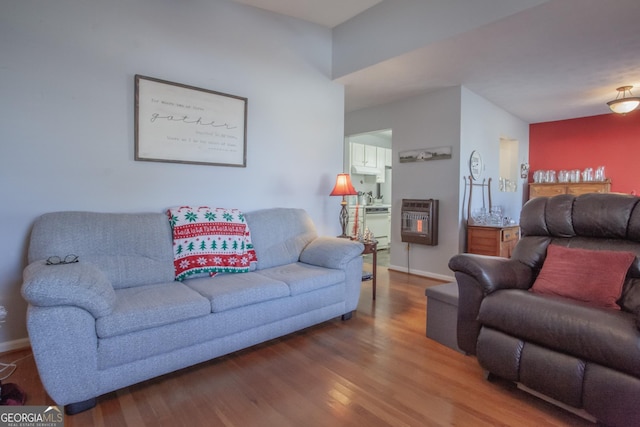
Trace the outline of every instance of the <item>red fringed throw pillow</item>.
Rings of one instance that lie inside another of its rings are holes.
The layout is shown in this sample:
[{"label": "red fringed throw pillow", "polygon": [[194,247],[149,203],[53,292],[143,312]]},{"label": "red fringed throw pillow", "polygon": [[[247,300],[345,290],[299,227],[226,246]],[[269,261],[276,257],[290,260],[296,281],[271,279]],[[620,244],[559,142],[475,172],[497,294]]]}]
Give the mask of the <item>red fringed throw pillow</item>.
[{"label": "red fringed throw pillow", "polygon": [[599,307],[615,309],[620,309],[616,302],[620,297],[627,272],[635,257],[634,253],[621,251],[593,250],[574,248],[568,248],[552,244],[548,246],[546,258],[539,274],[531,289],[534,293],[566,297],[587,303]]}]

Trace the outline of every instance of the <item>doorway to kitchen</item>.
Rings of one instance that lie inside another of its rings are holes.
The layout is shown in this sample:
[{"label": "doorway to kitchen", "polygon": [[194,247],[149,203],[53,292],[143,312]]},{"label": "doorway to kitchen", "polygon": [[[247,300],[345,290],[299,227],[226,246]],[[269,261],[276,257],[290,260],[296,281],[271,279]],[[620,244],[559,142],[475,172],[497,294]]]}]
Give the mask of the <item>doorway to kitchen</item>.
[{"label": "doorway to kitchen", "polygon": [[[348,234],[363,238],[368,231],[378,242],[377,262],[378,266],[388,267],[391,248],[392,184],[392,129],[384,129],[370,132],[347,136],[345,140],[345,170],[350,173],[353,185],[358,192],[358,196],[350,196],[348,200],[349,206],[349,219]],[[372,263],[372,255],[365,255],[365,262]]]}]

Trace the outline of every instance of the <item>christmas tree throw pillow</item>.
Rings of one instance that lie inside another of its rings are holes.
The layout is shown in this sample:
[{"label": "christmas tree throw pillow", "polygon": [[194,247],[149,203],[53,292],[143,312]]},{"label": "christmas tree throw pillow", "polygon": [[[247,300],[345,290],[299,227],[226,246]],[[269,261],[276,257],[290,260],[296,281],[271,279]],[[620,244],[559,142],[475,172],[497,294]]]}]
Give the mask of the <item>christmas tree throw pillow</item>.
[{"label": "christmas tree throw pillow", "polygon": [[237,209],[183,206],[171,208],[167,211],[173,234],[174,265],[176,274],[175,279],[180,281],[188,277],[206,274],[212,276],[220,272],[237,273],[250,271],[251,265],[257,262],[255,251],[251,242],[250,232],[243,213]]}]

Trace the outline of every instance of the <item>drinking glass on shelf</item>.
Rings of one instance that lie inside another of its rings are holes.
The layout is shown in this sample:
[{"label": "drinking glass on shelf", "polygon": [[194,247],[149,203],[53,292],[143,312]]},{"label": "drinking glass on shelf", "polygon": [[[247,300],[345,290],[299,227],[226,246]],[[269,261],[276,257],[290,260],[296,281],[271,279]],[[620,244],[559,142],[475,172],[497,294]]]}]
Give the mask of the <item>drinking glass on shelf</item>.
[{"label": "drinking glass on shelf", "polygon": [[534,183],[541,183],[542,181],[542,179],[543,171],[539,170],[536,170],[533,175],[533,179]]},{"label": "drinking glass on shelf", "polygon": [[492,206],[488,220],[489,225],[502,225],[503,217],[503,207],[501,206],[495,205],[497,206]]},{"label": "drinking glass on shelf", "polygon": [[580,178],[581,174],[580,170],[576,169],[570,172],[570,182],[574,182],[575,183],[580,182]]},{"label": "drinking glass on shelf", "polygon": [[480,225],[484,225],[486,222],[487,215],[486,210],[485,208],[479,208],[481,209],[476,209],[472,211],[472,216],[473,224]]},{"label": "drinking glass on shelf", "polygon": [[598,181],[606,181],[605,172],[604,166],[600,166],[596,169],[595,174],[595,180]]},{"label": "drinking glass on shelf", "polygon": [[556,171],[554,170],[547,170],[546,173],[546,182],[551,183],[555,183],[556,181]]},{"label": "drinking glass on shelf", "polygon": [[594,181],[593,180],[593,169],[591,168],[585,168],[585,169],[582,174],[583,178],[583,181],[588,182]]}]

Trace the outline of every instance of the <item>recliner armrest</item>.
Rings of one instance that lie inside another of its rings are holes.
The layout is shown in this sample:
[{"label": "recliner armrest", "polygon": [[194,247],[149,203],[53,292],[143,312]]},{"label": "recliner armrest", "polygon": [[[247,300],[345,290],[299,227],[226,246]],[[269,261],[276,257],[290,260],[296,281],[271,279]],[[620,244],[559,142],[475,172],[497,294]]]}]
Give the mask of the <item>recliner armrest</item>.
[{"label": "recliner armrest", "polygon": [[44,260],[30,263],[23,272],[22,296],[32,305],[46,307],[70,305],[79,307],[89,311],[96,319],[111,313],[115,304],[116,296],[113,288],[110,282],[102,271],[94,265],[83,262],[79,262],[71,264],[47,265]]},{"label": "recliner armrest", "polygon": [[533,269],[517,260],[472,254],[459,254],[451,258],[448,265],[455,274],[459,291],[457,325],[457,339],[459,348],[469,354],[476,354],[476,345],[481,326],[478,320],[478,314],[484,297],[497,290],[510,288],[527,289],[531,286],[533,279]]},{"label": "recliner armrest", "polygon": [[523,289],[527,289],[532,285],[533,279],[533,270],[528,266],[518,261],[500,257],[487,256],[472,254],[459,254],[451,258],[448,265],[452,271],[464,273],[474,278],[481,287],[484,294],[488,294],[500,289],[514,288]]},{"label": "recliner armrest", "polygon": [[308,244],[304,249],[300,255],[300,261],[305,263],[329,268],[340,269],[344,269],[349,262],[362,254],[364,247],[362,243],[343,238],[327,237],[318,237]]}]

